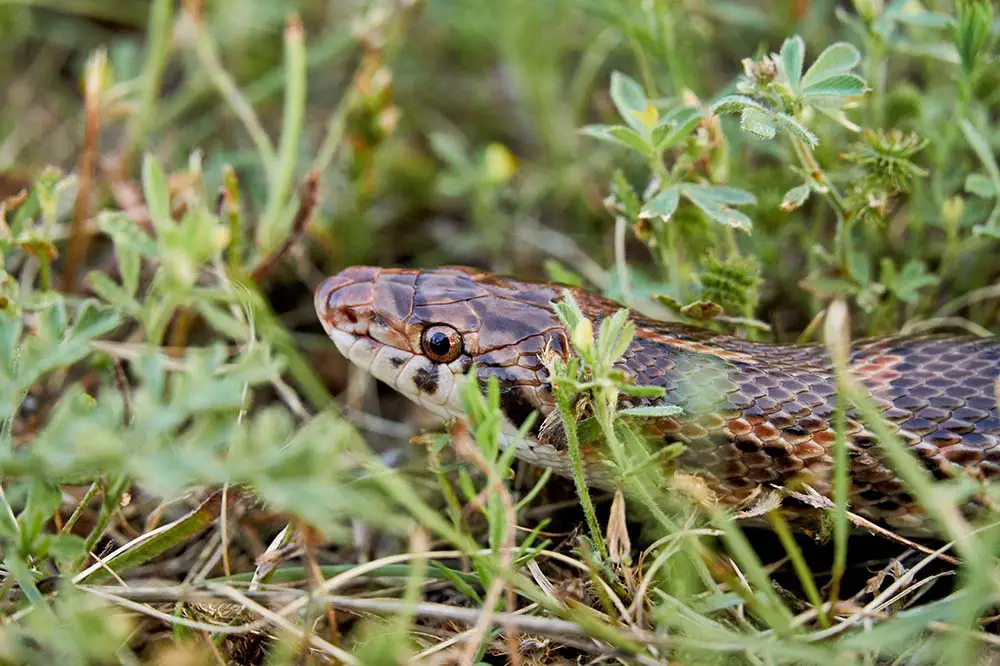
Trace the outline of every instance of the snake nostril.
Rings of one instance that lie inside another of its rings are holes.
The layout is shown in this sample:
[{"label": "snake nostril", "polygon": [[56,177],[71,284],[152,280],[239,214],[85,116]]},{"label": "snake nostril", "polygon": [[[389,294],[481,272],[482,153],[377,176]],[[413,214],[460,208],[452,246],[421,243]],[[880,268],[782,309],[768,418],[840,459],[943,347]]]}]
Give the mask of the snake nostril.
[{"label": "snake nostril", "polygon": [[349,308],[342,308],[341,312],[343,316],[348,322],[352,324],[356,324],[358,320],[357,315],[353,309]]}]

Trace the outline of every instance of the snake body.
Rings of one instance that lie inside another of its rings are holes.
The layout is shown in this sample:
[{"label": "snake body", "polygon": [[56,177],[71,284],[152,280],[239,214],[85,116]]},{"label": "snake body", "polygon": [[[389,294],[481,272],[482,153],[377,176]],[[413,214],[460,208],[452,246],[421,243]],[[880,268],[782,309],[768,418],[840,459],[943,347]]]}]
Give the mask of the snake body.
[{"label": "snake body", "polygon": [[[419,270],[356,266],[328,278],[315,291],[315,308],[325,329],[343,356],[407,397],[443,417],[462,417],[458,384],[473,365],[480,383],[493,374],[500,381],[502,409],[512,429],[534,411],[540,415],[527,441],[518,440],[518,458],[569,475],[569,460],[542,353],[572,354],[571,338],[552,308],[567,288],[552,284],[519,280],[460,267]],[[622,407],[665,404],[682,407],[681,415],[651,419],[647,425],[663,443],[684,443],[684,452],[671,464],[702,479],[719,503],[745,509],[765,490],[808,487],[828,498],[832,490],[836,381],[826,348],[818,344],[763,344],[695,327],[657,321],[632,312],[637,334],[618,364],[636,384],[662,386],[666,395],[657,399],[621,397]],[[855,377],[866,387],[889,425],[937,480],[965,476],[986,483],[1000,476],[1000,423],[996,395],[1000,360],[1000,339],[923,335],[860,340],[852,344],[849,361]],[[904,534],[921,535],[930,532],[927,517],[882,454],[876,436],[849,410],[845,432],[848,445],[851,511]],[[568,289],[585,314],[597,324],[622,306],[586,290]],[[586,465],[592,483],[602,485],[600,455],[588,447]]]}]

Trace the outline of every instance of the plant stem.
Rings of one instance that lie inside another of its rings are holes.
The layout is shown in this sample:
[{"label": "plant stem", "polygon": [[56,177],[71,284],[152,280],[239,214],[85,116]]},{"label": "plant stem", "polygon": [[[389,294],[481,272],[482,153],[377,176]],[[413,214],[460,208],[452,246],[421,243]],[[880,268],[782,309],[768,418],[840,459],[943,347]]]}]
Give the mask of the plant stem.
[{"label": "plant stem", "polygon": [[593,503],[586,483],[578,434],[576,419],[572,409],[571,399],[563,394],[563,389],[557,393],[557,403],[562,418],[567,441],[567,449],[569,454],[575,487],[582,507],[589,532],[602,562],[607,561],[608,557],[607,546],[600,529]]},{"label": "plant stem", "polygon": [[138,108],[129,125],[126,144],[121,156],[119,166],[119,175],[124,178],[130,168],[131,159],[137,147],[144,140],[156,110],[162,75],[167,60],[174,7],[174,0],[154,0],[150,9],[147,33],[147,53],[144,70],[141,81],[141,90]]},{"label": "plant stem", "polygon": [[[94,527],[88,535],[85,542],[85,551],[89,553],[94,550],[98,542],[105,533],[112,517],[119,508],[123,496],[130,483],[127,477],[121,477],[110,482],[105,489],[104,498],[97,518]],[[85,559],[78,563],[74,569],[78,569],[86,563]]]},{"label": "plant stem", "polygon": [[831,205],[837,217],[836,243],[837,253],[841,260],[842,265],[846,267],[850,251],[850,227],[844,198],[822,169],[809,146],[798,139],[792,139],[793,147],[801,165],[807,172],[810,178],[825,190],[824,195]]},{"label": "plant stem", "polygon": [[97,482],[93,482],[88,489],[77,505],[70,517],[62,528],[61,533],[66,534],[70,533],[73,527],[82,515],[86,507],[90,502],[97,495],[100,490],[100,486]]}]

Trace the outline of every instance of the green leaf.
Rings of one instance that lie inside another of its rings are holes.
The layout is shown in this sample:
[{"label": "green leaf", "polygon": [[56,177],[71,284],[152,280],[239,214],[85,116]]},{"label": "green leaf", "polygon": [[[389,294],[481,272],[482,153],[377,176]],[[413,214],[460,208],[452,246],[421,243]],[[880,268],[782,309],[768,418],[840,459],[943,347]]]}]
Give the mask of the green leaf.
[{"label": "green leaf", "polygon": [[105,307],[95,299],[89,298],[78,303],[73,315],[74,323],[70,338],[83,338],[91,340],[114,330],[120,324],[120,315],[112,309]]},{"label": "green leaf", "polygon": [[437,156],[449,166],[457,170],[472,170],[472,162],[465,144],[461,136],[455,133],[445,132],[431,132],[428,138],[431,149]]},{"label": "green leaf", "polygon": [[238,319],[227,310],[209,301],[202,300],[197,302],[196,307],[198,311],[205,319],[212,328],[235,341],[247,341],[250,337],[250,330],[246,323]]},{"label": "green leaf", "polygon": [[692,107],[681,107],[674,110],[665,117],[659,126],[653,131],[652,138],[655,149],[661,151],[669,147],[679,144],[687,138],[703,118],[702,110]]},{"label": "green leaf", "polygon": [[781,48],[780,55],[780,61],[788,85],[795,91],[799,90],[799,85],[801,80],[805,48],[803,39],[800,36],[796,35],[785,40]]},{"label": "green leaf", "polygon": [[865,252],[849,252],[847,259],[848,274],[860,285],[868,285],[872,280],[870,258]]},{"label": "green leaf", "polygon": [[148,234],[124,213],[103,211],[97,217],[98,227],[105,233],[110,236],[116,245],[127,245],[135,249],[143,256],[155,256],[157,252],[157,241]]},{"label": "green leaf", "polygon": [[[960,125],[967,140],[981,161],[992,183],[995,191],[1000,192],[1000,171],[988,141],[979,132],[972,123],[965,118],[960,119]],[[1000,201],[994,207],[987,220],[985,227],[976,226],[973,230],[975,235],[992,235],[992,232],[983,231],[983,229],[992,229],[997,227],[997,222],[1000,217]]]},{"label": "green leaf", "polygon": [[64,569],[72,563],[80,561],[86,553],[85,540],[77,535],[69,534],[60,534],[51,537],[48,541],[48,552],[56,561],[59,565],[60,569]]},{"label": "green leaf", "polygon": [[549,280],[558,284],[575,287],[584,287],[585,281],[583,277],[557,260],[553,259],[548,259],[544,261],[543,267]]},{"label": "green leaf", "polygon": [[623,308],[616,311],[614,315],[605,318],[601,322],[596,342],[596,346],[599,362],[609,367],[619,360],[631,343],[635,332],[635,326],[629,319],[629,311]]},{"label": "green leaf", "polygon": [[987,172],[989,178],[995,185],[1000,184],[1000,172],[992,150],[987,140],[971,122],[965,118],[959,120],[960,126],[967,141],[979,158]]},{"label": "green leaf", "polygon": [[867,89],[866,82],[859,76],[852,74],[841,74],[814,83],[803,90],[803,97],[849,97],[863,94]]},{"label": "green leaf", "polygon": [[743,95],[728,95],[717,100],[712,106],[711,110],[713,114],[730,113],[742,113],[745,108],[752,108],[767,113],[768,109],[763,105],[751,98]]},{"label": "green leaf", "polygon": [[965,191],[985,199],[996,198],[997,192],[993,182],[983,174],[977,173],[972,173],[967,176],[965,181],[964,188]]},{"label": "green leaf", "polygon": [[63,299],[62,295],[56,292],[23,291],[17,295],[21,299],[19,304],[24,310],[38,312],[55,306]]},{"label": "green leaf", "polygon": [[623,215],[628,219],[635,219],[639,214],[641,207],[641,203],[637,194],[625,175],[621,169],[616,169],[611,185],[611,198],[613,205],[617,212]]},{"label": "green leaf", "polygon": [[19,343],[23,327],[22,319],[0,315],[0,370],[6,377],[14,377],[16,372],[19,350]]},{"label": "green leaf", "polygon": [[59,506],[61,501],[61,491],[57,485],[40,481],[34,481],[29,484],[27,502],[25,508],[17,517],[17,522],[20,528],[21,547],[28,553],[34,554],[34,549],[41,545],[38,541],[45,525]]},{"label": "green leaf", "polygon": [[647,202],[642,208],[639,217],[645,219],[658,216],[664,221],[668,221],[675,212],[679,202],[680,191],[677,186],[672,186],[658,194]]},{"label": "green leaf", "polygon": [[646,406],[621,409],[618,413],[623,416],[642,417],[653,417],[653,418],[674,416],[684,412],[681,407],[674,405],[659,405],[655,406]]},{"label": "green leaf", "polygon": [[659,398],[665,396],[666,392],[663,386],[650,385],[624,384],[619,386],[619,390],[622,394],[635,397],[646,398]]},{"label": "green leaf", "polygon": [[974,236],[979,236],[1000,239],[1000,227],[984,225],[980,224],[973,227],[972,231]]},{"label": "green leaf", "polygon": [[780,205],[781,209],[789,212],[800,208],[807,200],[811,192],[811,188],[807,183],[793,188],[786,192]]},{"label": "green leaf", "polygon": [[223,495],[217,491],[204,500],[200,505],[186,515],[177,520],[138,537],[109,555],[102,561],[77,574],[72,581],[76,584],[98,584],[116,574],[120,575],[137,566],[149,561],[169,549],[189,539],[216,520],[221,512]]},{"label": "green leaf", "polygon": [[115,249],[118,260],[119,269],[122,279],[122,283],[125,290],[130,297],[134,297],[138,291],[141,265],[141,258],[139,252],[132,246],[124,245],[117,245]]},{"label": "green leaf", "polygon": [[836,42],[823,51],[802,78],[801,83],[803,89],[807,89],[815,83],[838,75],[848,73],[860,62],[861,54],[859,50],[851,44],[844,42]]},{"label": "green leaf", "polygon": [[88,283],[97,296],[116,308],[123,310],[131,315],[138,315],[141,311],[140,307],[135,301],[130,293],[124,288],[115,282],[107,275],[99,271],[92,271],[87,276]]},{"label": "green leaf", "polygon": [[591,125],[581,128],[581,132],[592,137],[626,146],[638,151],[644,155],[648,155],[652,153],[652,149],[640,135],[628,127],[622,126]]},{"label": "green leaf", "polygon": [[841,295],[848,296],[856,294],[860,288],[857,284],[845,279],[820,276],[808,278],[807,283],[810,291],[826,296],[833,295]]},{"label": "green leaf", "polygon": [[481,599],[479,594],[473,586],[468,583],[467,578],[476,579],[468,574],[447,567],[434,559],[429,563],[432,570],[437,572],[440,577],[450,582],[460,593],[465,595],[476,603],[480,603]]},{"label": "green leaf", "polygon": [[941,280],[938,276],[927,273],[925,262],[918,260],[910,260],[902,268],[888,287],[901,301],[908,303],[916,303],[919,298],[918,289],[936,284]]},{"label": "green leaf", "polygon": [[97,310],[94,299],[87,299],[77,309],[77,323],[67,331],[65,308],[58,304],[40,313],[35,337],[25,347],[19,379],[30,384],[50,371],[65,368],[81,360],[91,351],[90,342],[98,337],[115,329],[121,320],[119,314],[112,310]]},{"label": "green leaf", "polygon": [[927,28],[941,28],[950,26],[955,23],[954,19],[945,13],[923,10],[917,11],[900,9],[892,12],[892,19],[899,23]]},{"label": "green leaf", "polygon": [[28,602],[41,608],[45,608],[45,601],[35,582],[34,575],[31,568],[16,552],[6,553],[4,560],[4,564],[9,574],[17,583],[25,598]]},{"label": "green leaf", "polygon": [[630,77],[615,70],[611,75],[610,96],[623,120],[634,129],[641,132],[644,126],[640,118],[649,106],[649,102],[641,86]]},{"label": "green leaf", "polygon": [[152,154],[147,153],[144,157],[142,168],[142,186],[147,208],[152,222],[158,231],[173,225],[171,213],[169,189],[166,176],[159,163]]},{"label": "green leaf", "polygon": [[50,344],[60,342],[69,324],[65,299],[60,297],[53,305],[39,312],[36,328],[36,340]]},{"label": "green leaf", "polygon": [[574,330],[580,322],[585,316],[580,309],[573,296],[571,291],[567,290],[563,290],[562,295],[562,299],[553,303],[553,307],[564,326],[570,331]]},{"label": "green leaf", "polygon": [[680,313],[687,317],[701,321],[707,321],[722,315],[725,311],[723,307],[717,303],[711,301],[699,300],[685,305],[680,309]]},{"label": "green leaf", "polygon": [[769,113],[760,110],[756,108],[748,107],[743,109],[740,120],[741,129],[748,134],[760,140],[768,140],[773,139],[776,134],[776,128]]},{"label": "green leaf", "polygon": [[951,26],[951,30],[953,41],[961,59],[962,69],[967,77],[972,73],[986,48],[990,35],[993,18],[993,10],[990,2],[980,0],[957,2],[957,12],[956,23]]},{"label": "green leaf", "polygon": [[178,226],[180,243],[186,248],[189,255],[199,266],[203,264],[219,252],[221,248],[216,244],[216,233],[220,226],[218,219],[202,206],[198,206],[190,209],[186,212]]},{"label": "green leaf", "polygon": [[704,115],[703,110],[697,107],[691,106],[680,106],[673,109],[662,117],[661,124],[668,125],[675,127],[681,127],[688,125],[692,128],[701,120]]},{"label": "green leaf", "polygon": [[751,205],[757,203],[757,198],[751,193],[742,189],[718,185],[699,186],[704,193],[720,202],[733,205]]},{"label": "green leaf", "polygon": [[682,193],[711,219],[727,226],[749,233],[752,228],[752,222],[749,217],[737,210],[731,208],[713,195],[711,187],[688,183],[681,185]]},{"label": "green leaf", "polygon": [[808,129],[792,117],[783,113],[778,113],[771,116],[775,123],[783,130],[795,138],[811,147],[815,147],[818,142],[817,137]]},{"label": "green leaf", "polygon": [[899,39],[893,49],[901,54],[917,58],[931,58],[952,65],[957,65],[961,64],[961,58],[953,43],[944,41],[929,42],[903,39]]}]

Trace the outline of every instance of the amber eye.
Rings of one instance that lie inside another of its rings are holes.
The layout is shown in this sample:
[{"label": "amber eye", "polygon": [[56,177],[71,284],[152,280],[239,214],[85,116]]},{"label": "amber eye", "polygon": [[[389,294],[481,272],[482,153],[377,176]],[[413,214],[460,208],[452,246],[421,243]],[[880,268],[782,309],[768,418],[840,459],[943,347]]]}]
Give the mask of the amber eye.
[{"label": "amber eye", "polygon": [[462,352],[462,342],[461,335],[452,327],[445,325],[434,325],[426,329],[423,333],[421,342],[424,354],[434,362],[443,363],[448,363],[456,359]]}]

